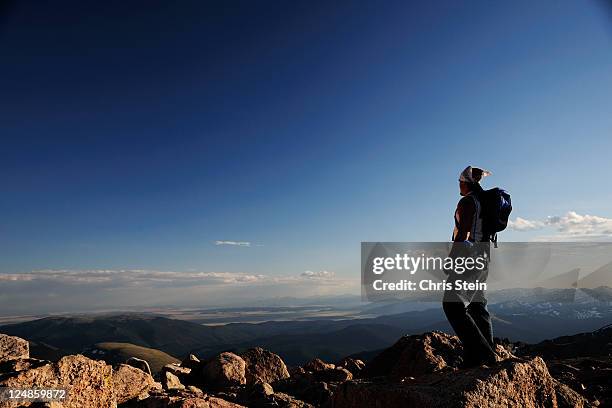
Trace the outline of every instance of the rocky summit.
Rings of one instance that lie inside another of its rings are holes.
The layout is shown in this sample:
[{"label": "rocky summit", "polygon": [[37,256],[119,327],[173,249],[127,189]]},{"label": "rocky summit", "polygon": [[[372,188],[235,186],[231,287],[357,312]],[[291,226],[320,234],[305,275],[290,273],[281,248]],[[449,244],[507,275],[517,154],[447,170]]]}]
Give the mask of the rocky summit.
[{"label": "rocky summit", "polygon": [[583,356],[558,356],[547,354],[548,361],[533,353],[538,347],[521,347],[529,352],[515,353],[518,349],[508,342],[498,345],[499,360],[496,365],[461,370],[461,344],[456,337],[440,332],[431,332],[420,335],[405,336],[366,363],[356,358],[348,357],[334,363],[315,359],[302,366],[288,368],[279,355],[261,348],[253,348],[240,353],[225,352],[209,357],[191,355],[180,363],[168,364],[152,377],[146,361],[131,359],[125,363],[112,365],[80,355],[65,356],[55,362],[30,358],[27,340],[0,334],[0,387],[15,388],[59,388],[68,390],[66,398],[55,402],[1,401],[0,407],[121,408],[326,407],[334,408],[365,407],[571,407],[610,406],[610,357],[601,355],[594,359]]}]

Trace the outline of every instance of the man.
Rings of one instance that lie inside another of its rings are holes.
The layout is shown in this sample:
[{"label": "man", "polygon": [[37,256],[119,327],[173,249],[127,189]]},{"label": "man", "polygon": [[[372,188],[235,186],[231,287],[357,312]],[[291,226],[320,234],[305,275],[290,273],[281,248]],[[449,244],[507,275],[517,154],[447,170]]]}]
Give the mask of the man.
[{"label": "man", "polygon": [[[486,306],[487,302],[483,290],[467,291],[459,291],[455,289],[453,284],[453,288],[444,292],[443,309],[453,329],[462,342],[464,350],[463,367],[468,368],[484,364],[493,366],[496,362],[496,354],[493,340],[491,319]],[[488,256],[488,238],[483,237],[481,213],[479,195],[483,190],[479,183],[482,178],[492,174],[488,171],[475,167],[469,166],[460,174],[459,183],[461,197],[455,212],[455,226],[453,234],[453,249],[450,256],[456,256],[461,252],[477,253]],[[452,282],[457,279],[485,282],[488,270],[483,270],[472,273],[458,274],[450,270],[448,281]]]}]

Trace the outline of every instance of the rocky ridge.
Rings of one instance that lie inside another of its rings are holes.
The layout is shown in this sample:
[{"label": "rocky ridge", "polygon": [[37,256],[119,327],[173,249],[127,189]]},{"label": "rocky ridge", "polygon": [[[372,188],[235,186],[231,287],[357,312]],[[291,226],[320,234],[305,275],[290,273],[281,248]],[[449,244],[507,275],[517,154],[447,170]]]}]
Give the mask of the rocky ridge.
[{"label": "rocky ridge", "polygon": [[516,407],[577,407],[606,406],[606,400],[600,400],[604,392],[586,392],[580,376],[556,363],[552,375],[546,362],[538,356],[517,357],[510,352],[511,345],[498,345],[499,362],[495,365],[462,370],[458,368],[461,361],[461,345],[456,337],[440,332],[432,332],[419,335],[405,336],[367,363],[353,358],[346,358],[334,364],[316,358],[303,366],[287,368],[280,356],[261,348],[253,348],[239,354],[226,352],[204,359],[191,355],[180,363],[165,365],[159,374],[152,376],[145,361],[132,358],[124,364],[112,365],[80,355],[68,355],[55,362],[29,358],[27,340],[0,334],[0,387],[19,388],[67,388],[67,398],[57,402],[0,401],[0,407],[111,408],[158,408],[319,407]]}]

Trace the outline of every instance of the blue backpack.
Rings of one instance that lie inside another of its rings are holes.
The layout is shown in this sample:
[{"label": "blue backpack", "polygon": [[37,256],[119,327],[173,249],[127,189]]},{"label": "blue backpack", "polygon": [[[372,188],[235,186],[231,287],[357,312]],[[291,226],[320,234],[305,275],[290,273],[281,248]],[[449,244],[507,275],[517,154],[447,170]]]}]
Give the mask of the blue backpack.
[{"label": "blue backpack", "polygon": [[481,207],[482,228],[483,234],[483,241],[488,242],[493,242],[495,247],[497,247],[497,233],[503,231],[507,227],[510,214],[512,210],[512,206],[510,194],[504,190],[496,187],[489,190],[482,191],[478,196]]}]

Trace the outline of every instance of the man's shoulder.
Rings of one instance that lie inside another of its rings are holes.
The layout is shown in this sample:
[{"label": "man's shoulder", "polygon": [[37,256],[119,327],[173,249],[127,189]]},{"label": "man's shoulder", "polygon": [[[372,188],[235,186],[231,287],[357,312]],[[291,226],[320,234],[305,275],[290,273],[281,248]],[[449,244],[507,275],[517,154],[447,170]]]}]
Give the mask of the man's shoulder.
[{"label": "man's shoulder", "polygon": [[457,208],[460,209],[466,210],[475,209],[475,199],[476,198],[471,195],[466,195],[461,198],[458,203]]}]

